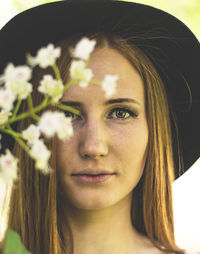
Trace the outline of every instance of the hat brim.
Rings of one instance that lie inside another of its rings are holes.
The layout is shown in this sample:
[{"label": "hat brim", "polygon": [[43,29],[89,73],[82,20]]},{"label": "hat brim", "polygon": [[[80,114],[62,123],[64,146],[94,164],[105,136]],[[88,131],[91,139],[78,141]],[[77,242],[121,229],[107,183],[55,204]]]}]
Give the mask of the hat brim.
[{"label": "hat brim", "polygon": [[[28,10],[14,17],[0,32],[0,69],[1,73],[9,61],[15,64],[25,64],[25,54],[28,52],[34,54],[40,47],[45,46],[50,42],[55,43],[67,36],[78,33],[104,32],[117,34],[124,38],[130,38],[130,42],[138,46],[151,59],[158,71],[165,85],[167,93],[177,120],[179,135],[181,141],[185,171],[197,160],[200,155],[200,88],[199,79],[200,51],[199,42],[190,30],[180,21],[171,15],[158,9],[145,5],[130,2],[114,1],[74,1],[61,1],[38,6]],[[190,105],[191,99],[192,95],[192,104]]]}]

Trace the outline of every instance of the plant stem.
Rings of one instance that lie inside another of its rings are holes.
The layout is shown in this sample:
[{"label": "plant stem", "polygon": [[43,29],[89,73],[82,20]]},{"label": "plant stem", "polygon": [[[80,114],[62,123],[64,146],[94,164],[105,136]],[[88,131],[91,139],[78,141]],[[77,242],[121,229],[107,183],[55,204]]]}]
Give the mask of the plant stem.
[{"label": "plant stem", "polygon": [[71,107],[60,103],[55,103],[57,104],[53,104],[58,108],[64,110],[69,111],[75,114],[79,114],[81,112]]},{"label": "plant stem", "polygon": [[69,81],[64,87],[63,93],[64,95],[64,93],[68,88],[77,83],[77,80],[73,79]]},{"label": "plant stem", "polygon": [[20,144],[23,149],[29,154],[30,150],[28,146],[23,142],[23,140],[17,137],[15,137],[16,141]]},{"label": "plant stem", "polygon": [[29,153],[29,149],[27,145],[25,144],[21,138],[22,136],[22,134],[15,132],[10,128],[9,129],[1,128],[0,126],[0,131],[1,131],[12,136],[22,147],[27,153]]},{"label": "plant stem", "polygon": [[21,114],[15,117],[15,119],[12,119],[12,118],[9,120],[8,120],[7,124],[10,124],[23,119],[27,117],[31,117],[44,108],[49,105],[48,101],[49,97],[47,96],[46,96],[40,105],[34,108],[33,108],[31,112],[29,111]]},{"label": "plant stem", "polygon": [[91,82],[92,84],[97,85],[101,85],[102,82],[98,80],[92,79]]},{"label": "plant stem", "polygon": [[28,105],[30,112],[33,108],[33,103],[31,93],[28,95]]},{"label": "plant stem", "polygon": [[34,114],[32,114],[31,117],[38,122],[40,119],[40,117],[38,115]]},{"label": "plant stem", "polygon": [[61,80],[61,75],[58,67],[55,63],[52,67],[53,69],[57,80]]},{"label": "plant stem", "polygon": [[19,98],[17,102],[17,104],[15,108],[12,116],[11,119],[14,118],[15,118],[16,114],[17,114],[21,104],[22,100]]}]

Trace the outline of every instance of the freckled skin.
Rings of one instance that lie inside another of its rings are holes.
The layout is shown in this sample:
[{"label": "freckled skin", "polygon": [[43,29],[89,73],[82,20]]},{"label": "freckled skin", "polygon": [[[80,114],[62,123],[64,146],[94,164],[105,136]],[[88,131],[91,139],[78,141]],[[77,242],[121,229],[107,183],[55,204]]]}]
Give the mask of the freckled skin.
[{"label": "freckled skin", "polygon": [[[144,87],[140,76],[128,61],[117,50],[108,48],[98,49],[91,55],[89,66],[92,70],[94,74],[94,79],[103,80],[106,74],[115,74],[119,76],[116,93],[107,99],[103,90],[97,85],[91,84],[86,88],[81,88],[77,85],[70,88],[65,94],[62,100],[65,101],[71,100],[81,102],[85,107],[80,109],[81,117],[73,121],[74,134],[68,141],[58,141],[57,152],[58,170],[59,180],[63,187],[68,201],[71,206],[78,209],[91,210],[102,209],[125,201],[130,202],[132,191],[139,181],[142,175],[146,158],[146,153],[148,141],[148,129],[145,108],[145,96]],[[76,173],[86,168],[96,168],[98,167],[117,174],[104,183],[88,185],[77,183],[70,174]],[[104,105],[105,100],[117,98],[131,98],[137,100],[139,104],[126,102],[109,105]],[[133,117],[128,113],[123,113],[127,118],[123,120],[119,118],[118,112],[111,113],[112,109],[120,107],[127,108],[137,114],[137,117]]]}]

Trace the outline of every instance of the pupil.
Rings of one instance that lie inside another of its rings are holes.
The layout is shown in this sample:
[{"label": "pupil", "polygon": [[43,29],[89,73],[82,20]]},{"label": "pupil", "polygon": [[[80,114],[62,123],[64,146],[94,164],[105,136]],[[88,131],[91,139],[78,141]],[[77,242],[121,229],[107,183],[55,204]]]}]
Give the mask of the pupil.
[{"label": "pupil", "polygon": [[121,110],[116,111],[119,113],[117,115],[120,117],[124,117],[125,116],[125,112]]}]

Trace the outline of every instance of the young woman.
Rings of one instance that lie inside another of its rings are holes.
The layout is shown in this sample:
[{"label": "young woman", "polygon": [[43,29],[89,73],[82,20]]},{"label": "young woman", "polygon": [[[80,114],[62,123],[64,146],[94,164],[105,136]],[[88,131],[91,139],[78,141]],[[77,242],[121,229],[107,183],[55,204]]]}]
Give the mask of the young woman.
[{"label": "young woman", "polygon": [[[47,177],[34,169],[34,163],[18,145],[14,143],[13,152],[19,159],[20,179],[17,185],[12,191],[8,219],[8,227],[19,233],[25,246],[33,253],[67,254],[158,253],[184,253],[175,244],[174,237],[171,183],[183,170],[187,170],[199,156],[200,152],[199,122],[197,118],[200,110],[200,101],[197,71],[200,52],[198,42],[192,33],[179,21],[170,15],[148,6],[118,1],[85,1],[64,1],[36,7],[19,15],[4,27],[0,33],[1,71],[9,61],[18,64],[25,64],[24,56],[28,52],[34,54],[36,50],[50,42],[52,42],[61,47],[62,53],[57,63],[64,83],[70,80],[69,68],[72,61],[70,51],[83,36],[96,40],[96,47],[91,55],[88,67],[93,71],[95,80],[102,80],[106,74],[118,75],[116,92],[110,98],[106,98],[99,85],[91,84],[85,88],[75,85],[67,90],[61,100],[63,104],[72,106],[80,111],[80,116],[65,111],[66,116],[72,119],[74,134],[69,140],[64,141],[54,138],[48,144],[52,152],[51,163],[54,172]],[[44,97],[36,90],[44,73],[51,73],[50,69],[43,70],[36,68],[33,74],[32,82],[34,86],[33,96],[35,105],[40,102]],[[18,132],[25,129],[32,121],[21,121],[17,128]],[[12,147],[10,140],[4,136],[2,141],[5,148],[5,140]],[[26,110],[25,103],[20,110]]]}]

